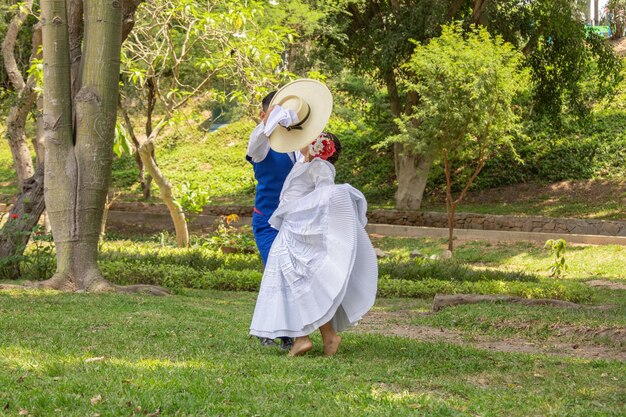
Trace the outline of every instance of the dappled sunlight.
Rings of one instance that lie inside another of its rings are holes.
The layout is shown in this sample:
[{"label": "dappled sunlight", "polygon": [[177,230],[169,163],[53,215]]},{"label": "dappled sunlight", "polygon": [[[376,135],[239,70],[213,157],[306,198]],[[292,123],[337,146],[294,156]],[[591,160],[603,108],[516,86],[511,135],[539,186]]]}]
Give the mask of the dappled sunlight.
[{"label": "dappled sunlight", "polygon": [[8,369],[15,371],[33,371],[41,369],[42,364],[47,361],[42,362],[40,357],[43,356],[39,353],[35,353],[33,350],[20,346],[5,346],[0,348],[0,364]]},{"label": "dappled sunlight", "polygon": [[223,366],[208,360],[173,360],[168,358],[146,357],[133,359],[118,357],[96,356],[85,354],[81,355],[61,354],[48,353],[21,346],[6,346],[0,348],[0,364],[9,369],[16,371],[32,371],[47,374],[50,369],[56,369],[59,374],[58,367],[81,367],[85,369],[111,365],[140,371],[145,370],[170,369],[184,369],[208,371],[222,368]]},{"label": "dappled sunlight", "polygon": [[[37,289],[22,288],[18,289],[0,289],[0,297],[21,298],[46,298],[57,297],[66,293],[60,291],[49,289]],[[0,281],[0,284],[19,285],[23,285],[23,282],[9,281]]]}]

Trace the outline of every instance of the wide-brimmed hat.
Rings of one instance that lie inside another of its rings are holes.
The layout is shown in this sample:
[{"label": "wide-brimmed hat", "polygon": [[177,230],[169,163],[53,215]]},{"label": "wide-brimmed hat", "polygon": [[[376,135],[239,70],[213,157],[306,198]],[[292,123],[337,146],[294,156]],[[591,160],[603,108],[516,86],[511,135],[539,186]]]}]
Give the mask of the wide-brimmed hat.
[{"label": "wide-brimmed hat", "polygon": [[288,127],[278,126],[269,137],[270,147],[274,150],[281,153],[296,151],[309,144],[323,131],[331,115],[333,102],[332,95],[327,86],[317,80],[309,79],[299,79],[288,84],[278,90],[269,105],[279,105],[285,109],[294,111],[298,117],[299,122]]}]

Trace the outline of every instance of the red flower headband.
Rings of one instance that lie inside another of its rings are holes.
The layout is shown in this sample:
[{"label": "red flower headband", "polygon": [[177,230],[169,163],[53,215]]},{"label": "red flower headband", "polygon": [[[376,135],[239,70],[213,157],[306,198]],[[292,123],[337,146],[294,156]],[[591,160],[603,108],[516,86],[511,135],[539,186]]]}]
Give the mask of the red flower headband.
[{"label": "red flower headband", "polygon": [[335,145],[332,139],[323,131],[308,147],[310,158],[318,158],[326,160],[332,156],[336,151]]}]

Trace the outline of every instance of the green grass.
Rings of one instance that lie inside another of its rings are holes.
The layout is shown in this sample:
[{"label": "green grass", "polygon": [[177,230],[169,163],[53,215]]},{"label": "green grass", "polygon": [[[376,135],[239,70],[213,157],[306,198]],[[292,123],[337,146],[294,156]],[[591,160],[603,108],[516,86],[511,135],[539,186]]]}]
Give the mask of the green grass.
[{"label": "green grass", "polygon": [[404,416],[415,415],[457,416],[517,416],[540,415],[599,416],[621,415],[623,411],[625,365],[621,362],[492,352],[441,343],[425,343],[413,340],[377,335],[346,333],[339,356],[323,358],[318,337],[313,338],[317,348],[307,357],[289,358],[277,350],[265,349],[246,337],[256,294],[206,291],[185,291],[179,295],[163,298],[117,295],[95,295],[2,291],[0,300],[0,415],[17,415],[22,408],[32,415],[138,415],[160,411],[161,415],[254,415],[317,416],[340,415]]},{"label": "green grass", "polygon": [[[210,204],[252,204],[254,196],[255,184],[252,166],[246,161],[245,156],[249,135],[255,124],[249,120],[242,122],[234,123],[211,133],[206,133],[199,130],[172,132],[160,139],[156,151],[156,159],[160,169],[174,186],[175,195],[179,195],[180,186],[186,181],[200,186],[202,191],[206,192],[211,199]],[[114,161],[113,186],[125,193],[124,200],[138,200],[141,194],[137,180],[139,174],[133,157],[127,155]],[[158,202],[158,187],[154,184],[154,202]]]},{"label": "green grass", "polygon": [[[494,244],[482,241],[456,242],[454,254],[454,258],[463,263],[478,268],[495,268],[506,271],[522,271],[526,273],[547,277],[551,259],[548,251],[540,244],[526,242],[504,243]],[[565,254],[566,262],[568,269],[565,276],[565,280],[571,280],[582,281],[592,279],[605,279],[626,280],[626,247],[618,245],[610,245],[588,246],[576,245],[567,247]],[[387,237],[375,240],[375,245],[381,248],[399,256],[407,256],[413,249],[418,249],[425,255],[440,254],[446,246],[446,239],[427,239],[393,238]]]},{"label": "green grass", "polygon": [[0,136],[3,136],[0,140],[0,195],[13,195],[17,193],[17,177],[13,165],[13,161],[9,145],[5,138],[3,129],[0,129]]}]

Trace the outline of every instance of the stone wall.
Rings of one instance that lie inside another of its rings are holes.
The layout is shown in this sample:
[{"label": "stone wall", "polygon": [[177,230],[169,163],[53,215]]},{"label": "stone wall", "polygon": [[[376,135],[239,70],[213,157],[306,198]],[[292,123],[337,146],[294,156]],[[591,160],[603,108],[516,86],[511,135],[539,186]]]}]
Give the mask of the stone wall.
[{"label": "stone wall", "polygon": [[[579,234],[617,236],[626,236],[626,221],[561,218],[554,218],[523,216],[509,216],[466,213],[456,213],[455,218],[455,228],[464,229],[534,232],[566,234]],[[417,226],[434,227],[447,227],[447,213],[391,210],[373,210],[368,213],[368,219],[370,223]]]},{"label": "stone wall", "polygon": [[[489,230],[550,233],[559,234],[577,234],[626,237],[626,221],[515,216],[490,215],[467,213],[457,213],[455,229]],[[142,203],[116,203],[110,208],[108,223],[109,228],[119,230],[150,231],[173,230],[173,226],[166,206],[162,204]],[[377,209],[368,211],[368,223],[447,228],[447,215],[443,213]],[[202,213],[192,218],[189,224],[191,230],[211,231],[221,216],[236,214],[241,217],[239,224],[249,224],[252,213],[252,206],[206,206]],[[0,212],[7,208],[0,205]]]}]

